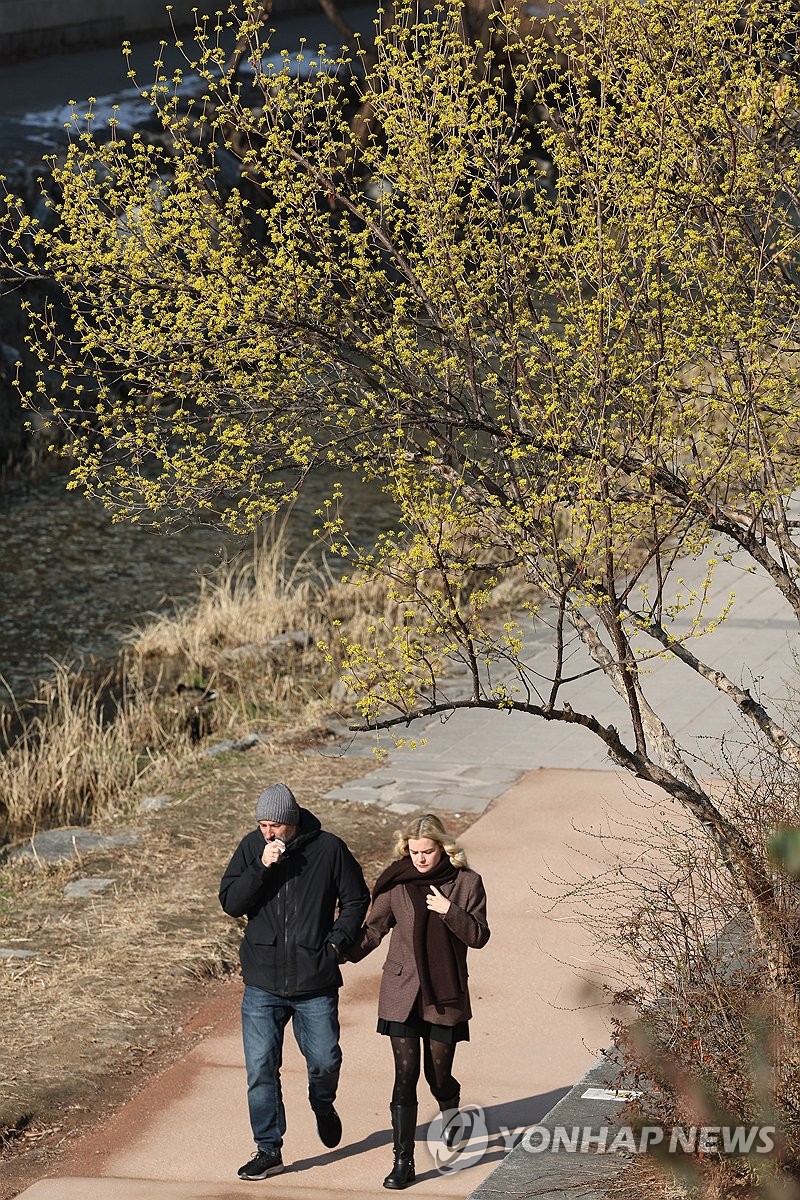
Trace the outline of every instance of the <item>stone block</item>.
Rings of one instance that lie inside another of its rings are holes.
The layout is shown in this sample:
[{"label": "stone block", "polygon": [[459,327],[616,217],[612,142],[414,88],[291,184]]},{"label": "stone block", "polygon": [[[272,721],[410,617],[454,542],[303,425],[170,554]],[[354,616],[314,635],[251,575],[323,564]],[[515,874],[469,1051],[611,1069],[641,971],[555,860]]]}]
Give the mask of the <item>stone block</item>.
[{"label": "stone block", "polygon": [[142,798],[137,810],[141,813],[154,811],[158,811],[168,806],[172,802],[173,797],[169,795],[155,795]]},{"label": "stone block", "polygon": [[47,864],[63,862],[90,852],[109,850],[133,844],[141,838],[143,830],[134,828],[115,834],[103,834],[92,830],[81,828],[67,827],[38,833],[23,845],[14,848],[9,852],[12,859],[31,859],[38,863]]},{"label": "stone block", "polygon": [[99,877],[86,877],[69,883],[64,887],[64,895],[69,898],[89,898],[105,891],[114,885],[114,879]]}]

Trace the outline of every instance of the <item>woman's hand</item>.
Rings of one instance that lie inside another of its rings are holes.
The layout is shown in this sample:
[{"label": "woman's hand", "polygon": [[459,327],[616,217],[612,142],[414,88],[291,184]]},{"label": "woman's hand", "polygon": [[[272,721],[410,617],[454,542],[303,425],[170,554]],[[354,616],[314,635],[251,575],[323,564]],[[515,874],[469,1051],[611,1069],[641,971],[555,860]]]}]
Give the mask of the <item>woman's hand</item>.
[{"label": "woman's hand", "polygon": [[443,893],[432,884],[431,889],[426,898],[428,909],[445,916],[451,905],[451,901],[442,894]]}]

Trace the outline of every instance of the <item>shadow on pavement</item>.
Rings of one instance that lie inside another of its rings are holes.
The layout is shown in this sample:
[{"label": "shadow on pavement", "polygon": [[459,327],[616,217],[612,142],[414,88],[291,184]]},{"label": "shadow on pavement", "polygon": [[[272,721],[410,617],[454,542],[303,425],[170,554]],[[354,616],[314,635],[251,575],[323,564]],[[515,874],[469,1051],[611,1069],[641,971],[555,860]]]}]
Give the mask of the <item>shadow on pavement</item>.
[{"label": "shadow on pavement", "polygon": [[512,1101],[483,1108],[487,1129],[491,1132],[498,1132],[501,1126],[511,1130],[520,1127],[527,1127],[537,1123],[570,1091],[572,1084],[522,1099]]}]

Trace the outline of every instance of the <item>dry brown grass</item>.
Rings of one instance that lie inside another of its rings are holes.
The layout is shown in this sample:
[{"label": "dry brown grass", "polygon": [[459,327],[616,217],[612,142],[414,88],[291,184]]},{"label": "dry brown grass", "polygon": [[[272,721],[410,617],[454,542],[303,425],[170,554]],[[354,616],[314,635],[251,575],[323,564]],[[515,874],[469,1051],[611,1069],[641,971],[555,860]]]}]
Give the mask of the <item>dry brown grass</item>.
[{"label": "dry brown grass", "polygon": [[[397,611],[386,582],[341,583],[305,556],[290,566],[283,536],[279,529],[271,538],[255,544],[248,562],[225,566],[202,581],[197,600],[138,625],[127,640],[127,651],[147,678],[156,670],[169,682],[212,688],[217,695],[211,715],[217,733],[237,733],[294,716],[302,723],[321,722],[334,709],[343,717],[349,714],[339,683],[340,661],[337,655],[340,634],[359,642],[382,616],[390,627]],[[322,643],[330,649],[331,657],[322,652]]]},{"label": "dry brown grass", "polygon": [[[378,579],[355,571],[347,584],[336,579],[305,555],[290,566],[283,532],[276,527],[269,538],[254,545],[252,558],[243,564],[229,565],[203,580],[196,601],[137,626],[128,640],[129,652],[145,663],[155,662],[172,677],[219,688],[227,722],[291,704],[328,703],[339,682],[341,642],[374,644],[381,636],[388,644],[394,624],[403,624],[402,610],[409,606],[392,598],[392,589],[407,590],[407,580],[392,580],[390,570]],[[520,569],[504,571],[503,581],[495,590],[490,615],[507,616],[511,606],[517,610],[539,597]],[[271,640],[293,631],[307,636],[305,649],[273,651]],[[431,571],[426,586],[441,587],[441,578]],[[471,585],[483,586],[484,574],[477,573]],[[320,652],[320,643],[326,646],[330,659]]]},{"label": "dry brown grass", "polygon": [[[341,620],[349,636],[357,639],[386,605],[386,589],[374,583],[354,588],[334,581],[302,559],[289,568],[284,541],[279,533],[272,541],[257,544],[249,562],[223,568],[203,581],[197,600],[134,628],[114,669],[101,680],[76,673],[67,665],[58,663],[33,702],[0,715],[0,739],[5,730],[6,753],[0,755],[0,829],[14,837],[45,828],[111,818],[125,811],[131,789],[147,775],[159,791],[158,775],[192,752],[188,734],[190,708],[174,694],[176,683],[209,685],[218,696],[203,718],[206,732],[239,737],[254,729],[263,732],[292,721],[300,728],[324,722],[338,678],[337,663],[326,660],[317,643],[330,637],[333,620]],[[275,645],[273,640],[292,631],[300,635],[297,642],[287,639]]]},{"label": "dry brown grass", "polygon": [[634,1154],[629,1163],[618,1177],[611,1182],[605,1193],[605,1200],[762,1200],[766,1194],[773,1200],[797,1200],[798,1188],[790,1181],[785,1181],[772,1189],[764,1189],[745,1179],[732,1180],[723,1162],[711,1160],[700,1164],[698,1160],[686,1159],[672,1159],[656,1153]]},{"label": "dry brown grass", "polygon": [[320,629],[319,614],[323,599],[323,579],[304,556],[289,566],[283,535],[279,532],[272,539],[254,543],[252,558],[244,563],[226,564],[213,574],[202,578],[198,598],[171,613],[157,616],[136,627],[128,640],[132,650],[145,657],[182,660],[188,671],[202,672],[210,661],[222,651],[246,644],[262,644],[288,629]]},{"label": "dry brown grass", "polygon": [[341,621],[353,637],[378,613],[386,613],[388,588],[377,583],[354,585],[339,582],[307,554],[290,563],[284,532],[277,527],[268,538],[254,543],[251,557],[244,563],[227,564],[202,580],[196,600],[137,626],[127,640],[132,652],[146,659],[179,660],[187,673],[206,674],[210,668],[238,660],[229,653],[243,647],[262,648],[272,639],[290,630],[307,633],[312,644],[330,636],[333,620]]},{"label": "dry brown grass", "polygon": [[0,714],[0,735],[7,749],[0,756],[0,822],[11,836],[44,828],[111,817],[124,809],[131,789],[151,766],[154,753],[165,754],[172,740],[163,716],[159,714],[156,693],[127,679],[121,693],[109,700],[113,675],[97,681],[75,673],[65,664],[56,664],[52,678],[41,685],[37,698],[23,710],[18,707]]},{"label": "dry brown grass", "polygon": [[634,1155],[631,1162],[617,1178],[610,1184],[604,1200],[688,1200],[690,1190],[687,1180],[669,1169],[663,1161],[650,1154]]}]

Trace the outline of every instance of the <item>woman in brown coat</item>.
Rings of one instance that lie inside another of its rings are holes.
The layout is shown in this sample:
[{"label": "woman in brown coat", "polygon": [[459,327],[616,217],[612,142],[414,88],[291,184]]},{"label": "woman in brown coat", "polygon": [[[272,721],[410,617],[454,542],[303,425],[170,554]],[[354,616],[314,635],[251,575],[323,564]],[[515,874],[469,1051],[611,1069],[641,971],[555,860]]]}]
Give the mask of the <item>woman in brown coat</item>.
[{"label": "woman in brown coat", "polygon": [[417,1116],[417,1084],[422,1063],[427,1083],[442,1112],[445,1144],[454,1145],[462,1129],[458,1117],[461,1090],[451,1071],[457,1042],[469,1040],[470,1003],[467,982],[467,948],[485,946],[490,934],[486,919],[486,897],[480,876],[468,868],[465,855],[434,814],[414,819],[397,837],[393,863],[379,876],[372,894],[372,904],[361,934],[346,956],[356,962],[375,949],[391,929],[391,936],[382,978],[378,1009],[378,1032],[390,1037],[394,1057],[395,1077],[390,1110],[394,1142],[394,1167],[382,1184],[389,1189],[404,1189],[414,1181],[414,1138]]}]

